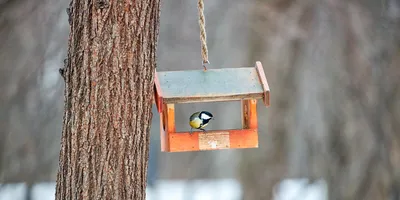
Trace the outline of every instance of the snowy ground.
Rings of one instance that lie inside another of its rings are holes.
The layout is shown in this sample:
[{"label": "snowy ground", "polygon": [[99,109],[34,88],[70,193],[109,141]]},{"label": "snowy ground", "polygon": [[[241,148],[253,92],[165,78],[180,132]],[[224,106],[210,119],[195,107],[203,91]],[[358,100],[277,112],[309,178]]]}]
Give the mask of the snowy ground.
[{"label": "snowy ground", "polygon": [[[222,180],[198,180],[190,182],[184,181],[179,181],[161,180],[157,182],[157,189],[147,189],[147,200],[237,200],[241,199],[242,192],[239,182],[233,179],[224,179]],[[308,179],[291,179],[289,180],[285,180],[275,187],[275,196],[274,200],[327,200],[327,187],[325,181],[321,180],[316,181],[313,183],[308,183]],[[24,200],[24,198],[26,187],[22,182],[21,184],[14,184],[0,185],[0,200]],[[55,187],[55,183],[41,183],[34,185],[31,200],[54,200]]]},{"label": "snowy ground", "polygon": [[[190,182],[182,181],[159,180],[157,184],[157,189],[147,189],[147,200],[222,200],[220,199],[229,200],[239,200],[241,196],[241,189],[239,183],[235,180],[226,179],[222,180],[198,180]],[[1,185],[0,194],[0,200],[24,200],[24,198],[26,187],[22,182],[21,184],[13,184]],[[39,183],[34,185],[32,193],[32,200],[54,200],[55,187],[55,183]]]},{"label": "snowy ground", "polygon": [[328,191],[326,182],[323,180],[317,180],[311,183],[306,179],[286,179],[288,180],[283,180],[280,184],[275,187],[275,196],[274,200],[328,200]]}]

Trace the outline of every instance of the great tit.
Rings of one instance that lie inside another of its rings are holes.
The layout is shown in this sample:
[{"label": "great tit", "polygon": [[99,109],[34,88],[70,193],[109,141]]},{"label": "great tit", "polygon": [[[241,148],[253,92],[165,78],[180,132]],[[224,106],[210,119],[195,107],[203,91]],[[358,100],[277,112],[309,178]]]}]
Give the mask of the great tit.
[{"label": "great tit", "polygon": [[207,126],[210,120],[213,119],[213,115],[209,112],[205,111],[200,111],[202,112],[196,112],[191,115],[189,119],[189,125],[191,126],[190,135],[192,132],[193,128],[201,130],[205,132],[206,130],[205,131],[204,127]]}]

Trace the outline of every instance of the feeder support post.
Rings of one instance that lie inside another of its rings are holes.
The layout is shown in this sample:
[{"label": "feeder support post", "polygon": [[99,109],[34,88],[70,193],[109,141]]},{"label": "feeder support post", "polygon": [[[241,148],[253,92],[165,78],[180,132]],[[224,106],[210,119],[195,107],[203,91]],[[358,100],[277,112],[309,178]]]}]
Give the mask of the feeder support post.
[{"label": "feeder support post", "polygon": [[256,129],[258,128],[257,113],[257,100],[255,99],[248,99],[244,100],[241,100],[242,108],[242,128],[245,129]]}]

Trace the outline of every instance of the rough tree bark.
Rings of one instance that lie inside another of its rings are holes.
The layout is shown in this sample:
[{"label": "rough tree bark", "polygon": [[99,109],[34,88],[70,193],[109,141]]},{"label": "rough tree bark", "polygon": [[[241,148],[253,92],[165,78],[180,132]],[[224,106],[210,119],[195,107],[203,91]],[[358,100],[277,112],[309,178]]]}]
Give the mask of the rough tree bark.
[{"label": "rough tree bark", "polygon": [[156,64],[156,48],[158,37],[160,6],[160,0],[131,1],[85,0],[72,0],[68,9],[70,25],[69,48],[65,68],[59,71],[65,78],[65,107],[59,165],[56,190],[56,199],[145,199],[145,193],[147,173],[153,85],[153,74]]}]

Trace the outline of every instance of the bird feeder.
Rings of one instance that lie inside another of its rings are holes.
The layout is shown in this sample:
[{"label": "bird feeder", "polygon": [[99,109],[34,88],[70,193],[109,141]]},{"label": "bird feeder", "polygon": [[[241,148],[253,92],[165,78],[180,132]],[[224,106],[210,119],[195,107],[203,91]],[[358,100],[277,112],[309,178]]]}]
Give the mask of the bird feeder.
[{"label": "bird feeder", "polygon": [[[258,99],[262,99],[263,103],[267,108],[270,104],[270,91],[264,71],[261,62],[257,61],[255,67],[231,68],[200,70],[155,72],[154,89],[155,102],[160,116],[160,125],[161,151],[166,152],[175,152],[196,151],[226,149],[243,148],[258,148],[258,126],[256,105]],[[222,101],[241,101],[242,117],[242,129],[219,130],[195,131],[190,134],[189,130],[185,132],[176,132],[175,123],[175,104],[182,103],[211,102],[219,102]]]}]

